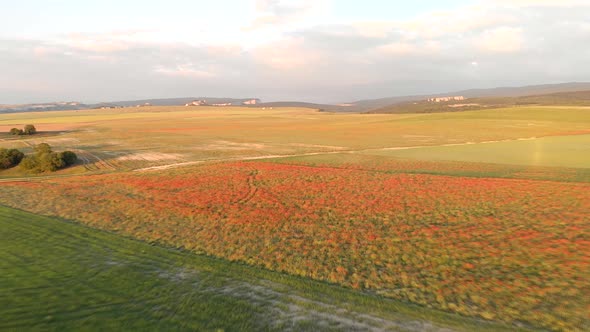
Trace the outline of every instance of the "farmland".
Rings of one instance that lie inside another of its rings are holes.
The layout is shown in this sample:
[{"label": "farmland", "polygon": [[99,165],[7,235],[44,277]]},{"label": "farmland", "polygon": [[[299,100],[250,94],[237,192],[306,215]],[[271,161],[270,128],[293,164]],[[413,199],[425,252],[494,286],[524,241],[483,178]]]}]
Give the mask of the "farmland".
[{"label": "farmland", "polygon": [[365,152],[369,154],[378,154],[392,156],[400,158],[424,160],[448,160],[493,163],[499,161],[506,164],[561,167],[586,168],[590,163],[590,135],[579,135],[533,138],[503,142],[490,142],[482,144],[467,144],[412,148],[413,149],[397,149]]},{"label": "farmland", "polygon": [[[332,293],[383,298],[420,305],[436,323],[440,309],[459,321],[469,317],[508,324],[502,328],[522,326],[558,330],[587,330],[590,287],[590,161],[587,156],[590,110],[582,107],[524,107],[445,114],[407,114],[399,115],[331,114],[306,109],[200,108],[154,108],[138,109],[12,114],[0,119],[0,130],[24,123],[34,123],[40,133],[34,138],[0,136],[0,147],[13,147],[28,151],[39,142],[74,151],[83,158],[77,166],[48,175],[32,177],[16,168],[0,172],[0,204],[42,215],[72,220],[87,226],[147,242],[159,246],[181,250],[189,259],[204,260],[211,256],[262,274],[290,276],[296,280],[313,280],[320,285],[339,285]],[[241,302],[239,311],[250,317],[255,309]]]},{"label": "farmland", "polygon": [[438,311],[416,307],[330,285],[226,262],[220,260],[155,246],[58,220],[0,207],[0,266],[3,272],[0,276],[0,330],[118,330],[159,331],[163,330],[194,331],[244,330],[295,331],[340,330],[344,329],[421,331],[448,328],[463,331],[474,330],[493,331],[510,329],[509,326],[459,318]]},{"label": "farmland", "polygon": [[465,143],[573,134],[587,131],[590,114],[584,107],[554,108],[541,107],[521,108],[438,114],[373,115],[324,113],[306,109],[290,108],[268,110],[232,107],[226,108],[203,107],[196,110],[183,107],[154,107],[145,109],[99,110],[6,114],[0,120],[0,133],[27,123],[35,123],[40,133],[34,138],[0,136],[0,147],[28,149],[36,143],[45,142],[56,148],[70,149],[86,158],[95,171],[129,170],[159,165],[221,159],[360,150]]}]

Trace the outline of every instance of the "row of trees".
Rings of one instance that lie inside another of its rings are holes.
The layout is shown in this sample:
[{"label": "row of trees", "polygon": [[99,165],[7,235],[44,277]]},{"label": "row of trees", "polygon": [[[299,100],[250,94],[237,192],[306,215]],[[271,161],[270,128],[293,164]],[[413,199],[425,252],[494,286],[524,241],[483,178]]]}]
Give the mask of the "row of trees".
[{"label": "row of trees", "polygon": [[51,172],[64,168],[73,164],[77,161],[77,156],[73,151],[53,152],[49,144],[45,143],[41,143],[34,147],[34,153],[28,156],[16,149],[0,149],[0,169],[6,169],[18,165],[22,168],[36,173]]},{"label": "row of trees", "polygon": [[9,133],[13,135],[32,135],[37,133],[37,131],[34,125],[29,124],[25,126],[24,129],[14,128],[10,129]]}]

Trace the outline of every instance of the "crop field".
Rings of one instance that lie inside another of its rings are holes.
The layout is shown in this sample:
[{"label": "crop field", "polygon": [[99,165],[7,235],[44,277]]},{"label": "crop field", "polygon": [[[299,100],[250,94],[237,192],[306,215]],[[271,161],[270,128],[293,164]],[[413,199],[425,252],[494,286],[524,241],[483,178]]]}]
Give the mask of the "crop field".
[{"label": "crop field", "polygon": [[288,273],[341,284],[356,289],[369,289],[385,296],[440,308],[467,315],[512,322],[522,320],[562,328],[587,325],[588,302],[590,262],[590,234],[587,226],[590,213],[590,185],[526,180],[484,179],[426,175],[387,174],[363,171],[254,162],[239,162],[184,168],[164,173],[151,172],[128,175],[99,175],[31,182],[4,183],[0,202],[32,211],[77,220],[93,227],[124,233],[143,240],[174,246]]},{"label": "crop field", "polygon": [[284,155],[296,155],[327,152],[374,150],[396,147],[436,146],[444,144],[453,144],[573,134],[588,131],[590,115],[587,108],[578,107],[560,108],[520,108],[439,114],[370,115],[364,114],[335,114],[295,108],[270,109],[201,107],[197,108],[175,107],[151,107],[122,109],[5,114],[0,121],[0,132],[6,132],[11,128],[34,122],[41,134],[35,137],[12,137],[0,134],[0,147],[20,148],[26,151],[38,142],[45,142],[57,148],[73,149],[85,156],[86,167],[79,166],[81,171],[104,172],[145,168],[154,166],[211,160],[221,160]]},{"label": "crop field", "polygon": [[[157,108],[14,114],[1,118],[0,130],[27,123],[35,123],[41,134],[26,138],[0,137],[0,147],[15,147],[27,152],[40,141],[81,154],[81,164],[55,173],[31,177],[16,169],[0,171],[0,204],[42,215],[72,220],[90,227],[151,243],[159,255],[173,255],[159,246],[178,249],[189,259],[204,260],[213,255],[220,266],[237,266],[269,278],[269,274],[336,288],[331,293],[395,301],[399,308],[375,306],[379,316],[410,310],[403,303],[415,303],[438,326],[443,311],[455,330],[481,323],[467,318],[508,324],[488,327],[564,330],[589,330],[590,326],[590,174],[589,145],[590,109],[581,107],[524,107],[444,114],[407,114],[399,115],[336,114],[300,109],[207,108]],[[293,329],[412,329],[407,325],[387,323],[364,326],[338,325],[332,318],[312,313]],[[236,315],[252,316],[273,301],[251,307],[252,299],[240,298]],[[166,294],[193,294],[184,280],[178,293],[168,284]],[[243,324],[266,324],[262,328],[275,328],[277,323],[254,319]],[[219,297],[223,311],[236,298]],[[358,306],[353,311],[369,313],[371,306]],[[159,262],[139,264],[144,272]],[[75,231],[96,232],[88,228],[71,228]],[[204,296],[197,287],[195,299]],[[225,278],[235,278],[232,268]],[[184,315],[182,308],[170,309]],[[153,259],[147,254],[140,259]]]},{"label": "crop field", "polygon": [[39,216],[0,206],[0,318],[0,330],[95,330],[157,331],[166,330],[186,331],[255,330],[279,331],[360,330],[431,331],[440,329],[498,331],[503,330],[526,331],[508,326],[456,317],[442,312],[413,306],[335,286],[280,274],[179,251],[155,246],[58,220]]},{"label": "crop field", "polygon": [[408,149],[398,149],[364,152],[368,154],[376,154],[410,159],[427,160],[446,160],[493,163],[524,165],[581,168],[590,168],[590,135],[572,135],[570,136],[562,136],[535,138],[509,141],[505,142],[493,142],[481,144],[467,144],[430,147],[423,147]]}]

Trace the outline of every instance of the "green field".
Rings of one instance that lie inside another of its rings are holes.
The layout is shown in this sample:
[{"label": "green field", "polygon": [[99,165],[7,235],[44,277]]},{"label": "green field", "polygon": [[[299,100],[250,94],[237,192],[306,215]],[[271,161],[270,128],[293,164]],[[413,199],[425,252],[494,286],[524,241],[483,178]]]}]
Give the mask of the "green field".
[{"label": "green field", "polygon": [[431,147],[374,151],[363,152],[369,154],[411,159],[437,161],[458,161],[537,166],[580,168],[590,168],[590,135],[571,135],[573,136],[547,137],[511,141]]},{"label": "green field", "polygon": [[519,330],[513,327],[484,322],[401,303],[327,284],[294,277],[180,251],[155,246],[59,220],[40,216],[0,206],[0,330],[50,330],[54,331],[73,330],[135,330],[139,331],[184,330],[226,331],[245,330],[257,331],[268,330],[318,331],[323,330],[375,330],[420,331],[448,328],[461,331],[482,331]]}]

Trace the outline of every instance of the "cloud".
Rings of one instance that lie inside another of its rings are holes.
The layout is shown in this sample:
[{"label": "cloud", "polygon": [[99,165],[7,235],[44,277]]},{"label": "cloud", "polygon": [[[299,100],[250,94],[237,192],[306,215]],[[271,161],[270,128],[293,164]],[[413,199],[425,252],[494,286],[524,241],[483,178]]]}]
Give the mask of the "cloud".
[{"label": "cloud", "polygon": [[216,76],[213,72],[198,68],[198,67],[191,63],[186,63],[188,64],[183,64],[172,67],[167,67],[159,65],[154,68],[154,72],[165,75],[170,76],[188,77],[195,78],[212,78]]},{"label": "cloud", "polygon": [[459,35],[467,33],[472,33],[500,25],[518,21],[509,13],[499,11],[485,6],[478,5],[476,6],[470,6],[450,11],[436,11],[421,15],[411,20],[399,22],[397,27],[407,38],[439,38],[450,35]]},{"label": "cloud", "polygon": [[259,29],[275,25],[285,25],[300,21],[320,10],[325,7],[326,1],[324,0],[301,0],[297,1],[289,0],[256,0],[256,16],[249,25],[243,28],[246,31]]},{"label": "cloud", "polygon": [[501,27],[483,32],[477,39],[475,43],[481,50],[500,53],[519,52],[524,46],[525,41],[522,28],[508,27]]},{"label": "cloud", "polygon": [[290,71],[309,68],[315,66],[322,58],[321,54],[318,50],[306,49],[304,38],[300,37],[291,37],[280,41],[260,46],[251,50],[250,53],[255,61],[259,64],[266,66],[275,70]]},{"label": "cloud", "polygon": [[586,0],[487,0],[486,3],[493,6],[524,7],[590,7],[590,3]]},{"label": "cloud", "polygon": [[476,87],[590,80],[590,44],[589,6],[577,1],[483,1],[474,6],[461,7],[451,10],[424,13],[402,20],[362,20],[320,21],[314,16],[326,9],[311,1],[275,1],[258,1],[256,13],[250,22],[256,29],[243,31],[239,22],[232,30],[223,31],[223,36],[233,33],[240,37],[220,40],[212,38],[170,42],[156,31],[136,29],[70,34],[60,34],[38,39],[17,38],[0,40],[0,102],[22,102],[36,100],[78,99],[84,101],[206,95],[215,96],[254,96],[269,100],[284,98],[318,101],[344,101],[352,99],[439,92]]}]

